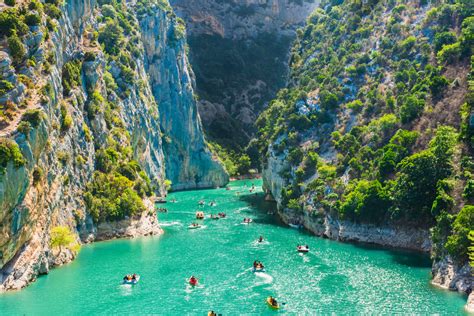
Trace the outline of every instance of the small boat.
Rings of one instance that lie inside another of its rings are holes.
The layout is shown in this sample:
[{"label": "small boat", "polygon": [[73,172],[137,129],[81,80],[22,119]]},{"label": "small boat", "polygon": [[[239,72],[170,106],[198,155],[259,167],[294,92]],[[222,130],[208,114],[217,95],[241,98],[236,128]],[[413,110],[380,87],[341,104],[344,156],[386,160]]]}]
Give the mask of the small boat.
[{"label": "small boat", "polygon": [[213,311],[209,311],[208,314],[208,316],[217,316],[218,314]]},{"label": "small boat", "polygon": [[231,190],[231,188],[227,186],[226,189],[227,191]]},{"label": "small boat", "polygon": [[254,221],[250,218],[245,218],[242,223],[243,224],[247,225],[248,224],[252,223]]},{"label": "small boat", "polygon": [[302,246],[301,245],[297,246],[297,251],[300,253],[307,253],[309,252],[309,248],[306,244],[306,246]]},{"label": "small boat", "polygon": [[253,270],[251,270],[255,273],[256,272],[264,272],[266,271],[264,266],[262,264],[261,266],[253,267]]},{"label": "small boat", "polygon": [[292,228],[296,229],[300,229],[304,227],[303,226],[299,224],[295,224],[289,223],[288,225]]},{"label": "small boat", "polygon": [[210,217],[210,219],[217,220],[220,218],[219,216],[211,214]]},{"label": "small boat", "polygon": [[127,277],[124,277],[123,281],[123,285],[124,284],[134,285],[138,283],[140,279],[140,276],[138,275],[136,275],[135,278],[131,277],[130,279],[127,279]]},{"label": "small boat", "polygon": [[176,203],[177,201],[177,200],[173,198],[174,199],[172,199],[168,202],[172,203]]},{"label": "small boat", "polygon": [[201,228],[201,225],[197,224],[198,223],[194,223],[190,225],[189,224],[188,229],[196,229]]},{"label": "small boat", "polygon": [[200,211],[197,211],[196,214],[196,219],[204,219],[205,215],[204,216],[204,212]]},{"label": "small boat", "polygon": [[198,285],[198,279],[193,277],[192,276],[189,280],[189,284],[192,286],[194,286]]},{"label": "small boat", "polygon": [[216,202],[213,201],[209,203],[209,206],[213,207],[217,205]]},{"label": "small boat", "polygon": [[266,301],[270,308],[271,307],[273,309],[279,309],[280,307],[280,306],[275,300],[275,303],[272,303],[272,301],[271,297],[268,297],[266,300]]},{"label": "small boat", "polygon": [[165,208],[159,208],[156,210],[160,213],[166,213],[169,211]]},{"label": "small boat", "polygon": [[205,203],[204,200],[200,200],[198,203],[198,205],[202,206],[206,204]]},{"label": "small boat", "polygon": [[218,213],[218,216],[221,218],[225,218],[226,216],[226,214],[221,212],[222,213]]},{"label": "small boat", "polygon": [[156,204],[162,204],[167,203],[167,201],[161,198],[157,199],[155,201]]}]

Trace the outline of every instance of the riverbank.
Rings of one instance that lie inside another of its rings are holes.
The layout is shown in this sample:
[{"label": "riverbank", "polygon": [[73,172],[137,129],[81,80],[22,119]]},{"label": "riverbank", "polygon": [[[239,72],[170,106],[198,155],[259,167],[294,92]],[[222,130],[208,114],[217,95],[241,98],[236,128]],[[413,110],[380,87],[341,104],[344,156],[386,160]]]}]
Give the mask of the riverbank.
[{"label": "riverbank", "polygon": [[[51,249],[49,242],[49,235],[46,229],[37,229],[30,240],[17,255],[0,270],[0,293],[8,291],[19,290],[24,288],[36,280],[38,276],[48,274],[51,269],[70,263],[76,258],[77,254],[74,250],[63,248],[59,250]],[[159,235],[163,233],[158,221],[153,205],[150,201],[144,200],[147,210],[137,217],[125,219],[121,221],[102,223],[96,226],[89,220],[89,225],[83,224],[81,231],[77,232],[76,241],[80,244],[85,244],[94,242],[120,238],[135,238],[140,236]]]},{"label": "riverbank", "polygon": [[[275,205],[265,202],[259,181],[255,181],[257,189],[251,191],[247,180],[229,183],[229,188],[175,192],[167,197],[177,201],[166,205],[168,212],[159,214],[159,221],[166,233],[156,238],[119,239],[115,241],[85,245],[74,262],[59,269],[55,269],[24,290],[0,296],[0,310],[8,315],[63,315],[90,314],[111,315],[127,313],[138,315],[204,315],[210,310],[227,315],[274,315],[275,311],[268,308],[265,300],[270,294],[284,304],[280,312],[287,314],[320,314],[324,315],[381,314],[452,315],[462,313],[465,297],[457,293],[439,290],[429,284],[430,261],[426,255],[363,245],[359,243],[342,243],[313,236],[302,230],[289,229],[272,212]],[[201,229],[188,230],[189,224],[195,221],[195,212],[199,207],[206,215]],[[123,274],[136,273],[142,277],[138,286],[121,285]],[[261,260],[268,270],[264,273],[252,273],[251,267],[254,260]],[[309,245],[310,252],[304,255],[295,251],[298,244]],[[192,274],[198,277],[200,285],[192,288],[187,281]],[[212,220],[208,217],[219,212],[227,213],[226,219]],[[252,218],[252,224],[242,224],[243,218]],[[264,236],[264,243],[256,242],[259,236]],[[199,199],[206,202],[204,206],[198,206]],[[215,201],[217,206],[210,206],[209,201]]]},{"label": "riverbank", "polygon": [[[343,221],[333,218],[328,214],[324,214],[319,216],[311,215],[306,212],[302,214],[287,209],[285,210],[278,210],[278,217],[286,224],[297,223],[301,223],[305,229],[317,236],[343,242],[367,243],[385,247],[411,250],[429,254],[431,249],[430,231],[406,227],[379,226],[366,224],[359,224],[348,221]],[[436,286],[445,290],[456,291],[469,295],[466,306],[466,310],[470,312],[474,312],[474,298],[472,293],[474,285],[473,268],[467,264],[459,266],[449,258],[445,258],[437,262],[433,262],[431,283]]]}]

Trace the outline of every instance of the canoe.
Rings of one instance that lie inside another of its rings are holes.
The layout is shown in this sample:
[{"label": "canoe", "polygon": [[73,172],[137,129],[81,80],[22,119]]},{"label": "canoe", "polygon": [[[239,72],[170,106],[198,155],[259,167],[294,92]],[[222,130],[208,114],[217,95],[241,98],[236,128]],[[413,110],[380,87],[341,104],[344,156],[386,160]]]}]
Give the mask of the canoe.
[{"label": "canoe", "polygon": [[140,276],[138,276],[133,280],[134,279],[130,280],[123,280],[123,284],[125,284],[134,285],[138,283],[140,279]]},{"label": "canoe", "polygon": [[275,305],[274,306],[271,302],[271,300],[269,296],[266,300],[267,303],[270,308],[275,309],[279,309],[280,307],[280,305],[279,304]]}]

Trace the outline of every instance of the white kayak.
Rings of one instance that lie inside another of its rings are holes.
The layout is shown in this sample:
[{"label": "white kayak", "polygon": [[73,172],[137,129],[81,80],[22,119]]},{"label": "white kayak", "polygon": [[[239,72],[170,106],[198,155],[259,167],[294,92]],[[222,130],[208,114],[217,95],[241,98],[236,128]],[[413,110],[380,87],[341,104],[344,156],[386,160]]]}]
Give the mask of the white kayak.
[{"label": "white kayak", "polygon": [[135,279],[128,280],[126,279],[123,280],[123,284],[127,284],[134,285],[138,283],[140,279],[140,276],[136,276]]},{"label": "white kayak", "polygon": [[308,253],[309,251],[309,247],[299,246],[298,245],[297,250],[299,253]]},{"label": "white kayak", "polygon": [[253,270],[254,274],[256,272],[264,272],[266,271],[264,267],[254,267]]},{"label": "white kayak", "polygon": [[242,223],[242,224],[247,225],[253,222],[253,220],[251,219],[247,219],[249,220],[244,220]]},{"label": "white kayak", "polygon": [[188,229],[196,229],[201,228],[201,225],[190,225],[189,224]]},{"label": "white kayak", "polygon": [[304,226],[301,225],[293,224],[289,223],[291,224],[287,224],[292,228],[296,229],[300,229]]}]

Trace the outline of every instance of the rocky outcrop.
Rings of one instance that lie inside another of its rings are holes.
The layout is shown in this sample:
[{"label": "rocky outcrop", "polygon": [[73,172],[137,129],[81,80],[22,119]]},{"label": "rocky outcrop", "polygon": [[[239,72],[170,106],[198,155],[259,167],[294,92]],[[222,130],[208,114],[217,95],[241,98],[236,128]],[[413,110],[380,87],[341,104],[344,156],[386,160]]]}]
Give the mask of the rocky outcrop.
[{"label": "rocky outcrop", "polygon": [[[448,256],[434,262],[432,269],[432,277],[433,275],[432,284],[437,286],[448,290],[457,291],[469,294],[471,293],[474,287],[474,270],[469,264],[465,264],[461,266],[458,264]],[[469,299],[468,303],[467,307],[469,307]]]}]

